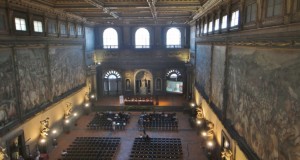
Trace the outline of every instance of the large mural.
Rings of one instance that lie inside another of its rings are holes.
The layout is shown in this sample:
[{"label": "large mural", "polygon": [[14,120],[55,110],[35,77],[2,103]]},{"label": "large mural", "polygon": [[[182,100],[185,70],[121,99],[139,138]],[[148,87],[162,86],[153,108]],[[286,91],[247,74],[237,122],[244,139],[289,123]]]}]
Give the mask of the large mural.
[{"label": "large mural", "polygon": [[17,111],[16,106],[17,108],[16,88],[15,89],[16,83],[14,74],[13,61],[12,50],[10,49],[0,49],[0,101],[0,129],[6,125],[10,122],[17,118]]},{"label": "large mural", "polygon": [[204,91],[207,96],[211,95],[210,94],[210,85],[211,85],[210,81],[211,63],[211,55],[212,57],[211,49],[211,45],[197,45],[196,54],[196,83],[200,88],[200,90]]},{"label": "large mural", "polygon": [[266,49],[239,47],[231,47],[229,50],[229,69],[228,82],[229,94],[227,114],[231,121],[236,131],[243,136],[245,140],[261,159],[300,160],[300,81],[300,55],[297,50],[289,49]]},{"label": "large mural", "polygon": [[221,110],[222,110],[223,104],[223,98],[224,80],[225,61],[226,56],[225,54],[226,50],[226,46],[214,46],[213,49],[212,69],[211,81],[212,89],[211,98],[214,104]]},{"label": "large mural", "polygon": [[82,46],[66,46],[62,47],[52,46],[49,49],[50,64],[52,87],[52,92],[54,97],[55,97],[59,96],[68,91],[84,83],[85,81],[84,61],[83,56],[83,50]]},{"label": "large mural", "polygon": [[38,106],[52,99],[51,98],[49,83],[49,75],[47,67],[46,54],[46,48],[16,48],[15,50],[17,57],[17,61],[19,77],[20,88],[21,106],[22,111],[25,113],[34,109]]}]

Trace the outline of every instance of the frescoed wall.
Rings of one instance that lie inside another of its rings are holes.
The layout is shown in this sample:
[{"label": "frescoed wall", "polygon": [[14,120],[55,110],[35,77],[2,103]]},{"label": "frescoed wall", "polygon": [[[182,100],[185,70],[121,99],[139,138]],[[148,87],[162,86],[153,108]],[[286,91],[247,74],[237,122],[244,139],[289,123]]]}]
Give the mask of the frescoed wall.
[{"label": "frescoed wall", "polygon": [[210,87],[211,83],[210,81],[211,63],[211,55],[212,57],[211,49],[211,45],[197,45],[196,52],[196,85],[198,85],[202,91],[202,92],[204,91],[208,97],[210,94]]},{"label": "frescoed wall", "polygon": [[0,101],[0,128],[4,127],[6,125],[17,118],[17,101],[16,88],[15,73],[14,75],[13,59],[12,50],[10,49],[0,49]]},{"label": "frescoed wall", "polygon": [[74,88],[84,83],[85,83],[85,74],[83,58],[83,51],[82,46],[70,46],[64,47],[50,46],[49,51],[50,69],[51,73],[52,91],[54,97],[60,96],[61,95],[69,90]]},{"label": "frescoed wall", "polygon": [[211,82],[212,87],[211,88],[211,98],[213,103],[221,110],[222,110],[223,104],[223,97],[224,81],[225,63],[225,58],[226,58],[225,54],[226,50],[226,46],[214,46],[213,49],[212,69]]},{"label": "frescoed wall", "polygon": [[230,47],[229,52],[228,91],[229,96],[228,101],[227,117],[231,120],[232,124],[237,132],[244,137],[249,146],[254,150],[261,159],[275,159],[298,160],[300,159],[300,108],[300,57],[299,52],[295,49],[268,49],[251,47]]},{"label": "frescoed wall", "polygon": [[15,54],[16,52],[18,70],[20,87],[21,110],[25,113],[34,109],[38,106],[52,99],[52,98],[49,86],[49,78],[48,67],[46,57],[46,52],[47,52],[45,47],[37,48],[33,48],[25,47],[23,48],[15,48]]}]

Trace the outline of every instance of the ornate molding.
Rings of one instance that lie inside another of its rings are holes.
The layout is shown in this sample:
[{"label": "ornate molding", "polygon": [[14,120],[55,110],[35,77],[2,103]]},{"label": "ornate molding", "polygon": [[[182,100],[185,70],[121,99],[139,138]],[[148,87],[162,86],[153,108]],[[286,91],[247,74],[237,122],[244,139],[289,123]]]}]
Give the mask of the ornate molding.
[{"label": "ornate molding", "polygon": [[188,23],[190,23],[194,21],[206,13],[214,7],[218,5],[222,2],[224,1],[222,0],[208,0],[205,4],[198,9],[197,13],[193,16],[193,20]]},{"label": "ornate molding", "polygon": [[220,45],[224,45],[241,46],[248,46],[265,47],[283,47],[287,48],[296,47],[300,47],[300,40],[294,41],[296,40],[284,41],[274,41],[268,40],[270,41],[234,41],[212,42],[200,42],[196,43],[200,45],[202,44],[206,44],[205,45],[209,44]]}]

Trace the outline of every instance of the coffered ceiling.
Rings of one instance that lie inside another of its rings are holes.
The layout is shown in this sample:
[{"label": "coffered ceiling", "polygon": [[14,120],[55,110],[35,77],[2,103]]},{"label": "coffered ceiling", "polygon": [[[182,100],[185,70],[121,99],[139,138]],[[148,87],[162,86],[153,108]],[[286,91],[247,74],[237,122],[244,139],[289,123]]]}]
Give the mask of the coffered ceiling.
[{"label": "coffered ceiling", "polygon": [[198,10],[209,0],[21,0],[24,1],[29,1],[32,3],[50,8],[54,8],[55,10],[80,17],[84,19],[89,22],[96,24],[183,24],[187,23],[196,15]]}]

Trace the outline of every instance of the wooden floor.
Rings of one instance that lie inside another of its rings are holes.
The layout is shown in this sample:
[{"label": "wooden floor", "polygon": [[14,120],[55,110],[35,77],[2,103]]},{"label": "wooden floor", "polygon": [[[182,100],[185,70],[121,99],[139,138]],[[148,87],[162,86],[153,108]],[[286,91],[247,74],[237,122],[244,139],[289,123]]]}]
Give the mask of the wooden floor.
[{"label": "wooden floor", "polygon": [[[93,119],[95,112],[88,115],[84,115],[77,120],[77,125],[68,133],[64,133],[58,137],[58,145],[50,151],[49,156],[50,160],[56,160],[61,159],[61,154],[62,150],[67,149],[76,137],[95,137],[93,136],[102,137],[121,137],[121,143],[120,148],[117,153],[116,160],[128,160],[129,158],[132,146],[133,146],[134,138],[138,137],[141,133],[138,128],[137,123],[141,112],[130,112],[131,116],[130,123],[126,127],[125,131],[114,131],[92,130],[87,130],[86,125]],[[147,131],[147,133],[150,137],[161,138],[181,138],[183,153],[184,160],[207,160],[207,159],[202,148],[203,140],[199,136],[195,130],[191,128],[188,119],[188,115],[181,112],[176,112],[179,122],[179,127],[178,131]]]}]

